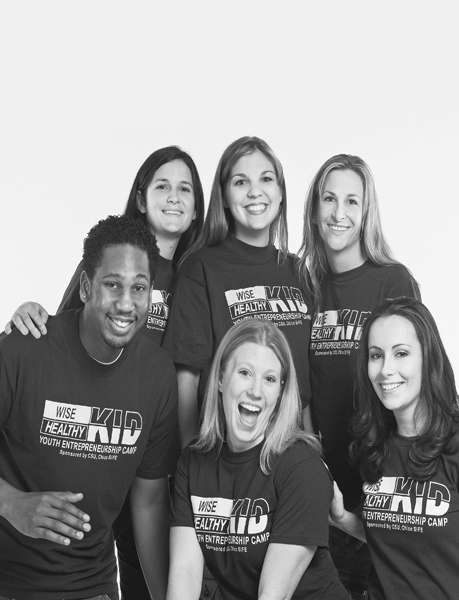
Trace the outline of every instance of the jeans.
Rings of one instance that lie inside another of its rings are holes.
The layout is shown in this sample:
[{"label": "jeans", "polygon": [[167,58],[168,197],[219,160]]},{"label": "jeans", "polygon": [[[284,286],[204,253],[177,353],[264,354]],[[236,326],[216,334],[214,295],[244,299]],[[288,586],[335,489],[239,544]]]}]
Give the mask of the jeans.
[{"label": "jeans", "polygon": [[367,590],[368,578],[372,564],[367,545],[336,528],[330,525],[329,540],[330,553],[339,575],[340,580],[353,599],[354,600],[362,600],[368,597]]}]

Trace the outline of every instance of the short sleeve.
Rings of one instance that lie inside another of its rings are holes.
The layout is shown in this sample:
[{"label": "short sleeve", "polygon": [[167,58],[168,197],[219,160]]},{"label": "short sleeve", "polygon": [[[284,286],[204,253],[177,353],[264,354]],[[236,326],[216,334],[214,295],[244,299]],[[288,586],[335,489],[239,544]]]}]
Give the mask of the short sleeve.
[{"label": "short sleeve", "polygon": [[0,346],[0,431],[4,429],[8,420],[8,418],[12,408],[14,399],[14,392],[11,374],[7,366],[7,361],[4,355],[4,346],[7,344],[1,343]]},{"label": "short sleeve", "polygon": [[390,279],[388,287],[385,291],[385,298],[409,297],[421,300],[421,295],[418,283],[416,281],[407,269],[402,265],[399,266],[394,277]]},{"label": "short sleeve", "polygon": [[213,349],[213,336],[211,316],[211,310],[205,276],[200,260],[189,269],[185,269],[186,264],[178,275],[170,317],[163,342],[163,346],[176,364],[181,364],[202,370],[212,357]]},{"label": "short sleeve", "polygon": [[191,502],[189,482],[189,469],[190,451],[186,448],[182,453],[177,468],[174,481],[174,488],[172,508],[172,517],[171,526],[185,526],[194,528],[194,523],[193,512]]},{"label": "short sleeve", "polygon": [[331,477],[326,467],[317,453],[304,442],[298,442],[281,455],[275,474],[275,487],[278,498],[278,502],[273,519],[272,533],[270,539],[270,543],[282,543],[309,546],[328,546],[329,528],[328,515],[333,493],[333,487]]},{"label": "short sleeve", "polygon": [[144,453],[142,460],[135,475],[145,479],[155,479],[165,477],[175,471],[180,450],[177,406],[178,402],[177,381],[174,367],[170,362],[170,373],[163,369],[164,375],[161,380],[165,383],[155,389],[156,398],[151,401],[159,401],[161,406],[156,415]]}]

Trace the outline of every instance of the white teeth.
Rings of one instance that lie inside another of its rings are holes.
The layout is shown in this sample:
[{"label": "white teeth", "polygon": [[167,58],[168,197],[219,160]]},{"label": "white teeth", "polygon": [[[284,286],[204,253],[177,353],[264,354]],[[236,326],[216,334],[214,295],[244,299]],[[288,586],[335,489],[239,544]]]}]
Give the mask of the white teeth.
[{"label": "white teeth", "polygon": [[126,328],[131,323],[128,321],[121,321],[116,319],[112,319],[115,324],[119,327],[122,328]]},{"label": "white teeth", "polygon": [[402,385],[404,384],[400,383],[394,383],[392,384],[381,384],[383,391],[387,392],[392,391],[398,388]]},{"label": "white teeth", "polygon": [[261,409],[258,407],[244,403],[241,403],[240,406],[249,411],[254,412],[260,412]]},{"label": "white teeth", "polygon": [[335,231],[345,231],[349,228],[346,227],[334,225],[329,225],[330,228]]},{"label": "white teeth", "polygon": [[253,204],[246,206],[246,210],[250,212],[255,213],[263,212],[266,208],[266,204],[262,203],[258,203],[260,204]]},{"label": "white teeth", "polygon": [[163,212],[166,214],[174,215],[178,215],[178,216],[182,214],[180,211],[172,210],[164,210]]}]

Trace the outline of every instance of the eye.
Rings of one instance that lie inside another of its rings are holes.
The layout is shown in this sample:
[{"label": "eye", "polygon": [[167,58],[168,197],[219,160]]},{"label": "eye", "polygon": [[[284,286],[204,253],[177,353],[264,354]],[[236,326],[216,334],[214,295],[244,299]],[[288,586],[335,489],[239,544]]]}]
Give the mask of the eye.
[{"label": "eye", "polygon": [[137,285],[132,289],[137,292],[144,292],[146,289],[146,287],[142,285]]},{"label": "eye", "polygon": [[262,178],[262,182],[272,182],[274,181],[274,177],[267,175]]},{"label": "eye", "polygon": [[370,352],[369,358],[372,360],[377,360],[381,358],[382,357],[381,353],[377,352],[372,352],[371,354]]},{"label": "eye", "polygon": [[192,191],[192,189],[186,186],[184,186],[180,188],[180,191],[187,193],[191,193]]},{"label": "eye", "polygon": [[348,198],[348,203],[352,205],[358,205],[358,201],[356,199],[352,198],[350,198],[349,200]]},{"label": "eye", "polygon": [[156,189],[163,190],[167,189],[168,188],[167,184],[161,183],[156,186]]},{"label": "eye", "polygon": [[110,289],[118,289],[119,285],[115,282],[114,282],[109,281],[104,283],[105,287],[109,288]]},{"label": "eye", "polygon": [[335,198],[333,196],[327,195],[322,198],[322,200],[325,202],[334,202]]},{"label": "eye", "polygon": [[240,369],[238,373],[244,377],[249,377],[251,374],[249,370],[247,369]]},{"label": "eye", "polygon": [[403,358],[407,356],[408,356],[408,352],[407,352],[403,350],[399,350],[396,354],[395,356],[399,358]]},{"label": "eye", "polygon": [[234,185],[237,186],[241,186],[248,182],[247,181],[246,179],[238,179],[234,181]]},{"label": "eye", "polygon": [[266,378],[267,382],[273,384],[277,382],[277,378],[273,375],[268,375]]}]

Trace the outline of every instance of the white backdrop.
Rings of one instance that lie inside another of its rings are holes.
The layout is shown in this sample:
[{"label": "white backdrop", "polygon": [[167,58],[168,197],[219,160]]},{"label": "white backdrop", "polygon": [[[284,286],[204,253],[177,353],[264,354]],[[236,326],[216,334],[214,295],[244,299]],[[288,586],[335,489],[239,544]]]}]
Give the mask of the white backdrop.
[{"label": "white backdrop", "polygon": [[80,257],[83,237],[96,221],[112,213],[122,213],[137,168],[154,149],[176,143],[192,155],[200,171],[207,200],[214,171],[224,147],[241,135],[258,135],[270,144],[284,165],[288,190],[290,251],[300,246],[303,203],[307,186],[319,166],[332,154],[344,152],[361,155],[374,171],[385,232],[396,257],[409,267],[421,285],[424,301],[434,314],[457,375],[459,371],[458,330],[454,304],[457,293],[458,184],[459,146],[458,41],[455,2],[393,1],[242,0],[220,1],[62,0],[1,2],[0,15],[1,94],[0,127],[1,270],[0,329],[18,304],[30,298],[39,301],[53,313]]}]

